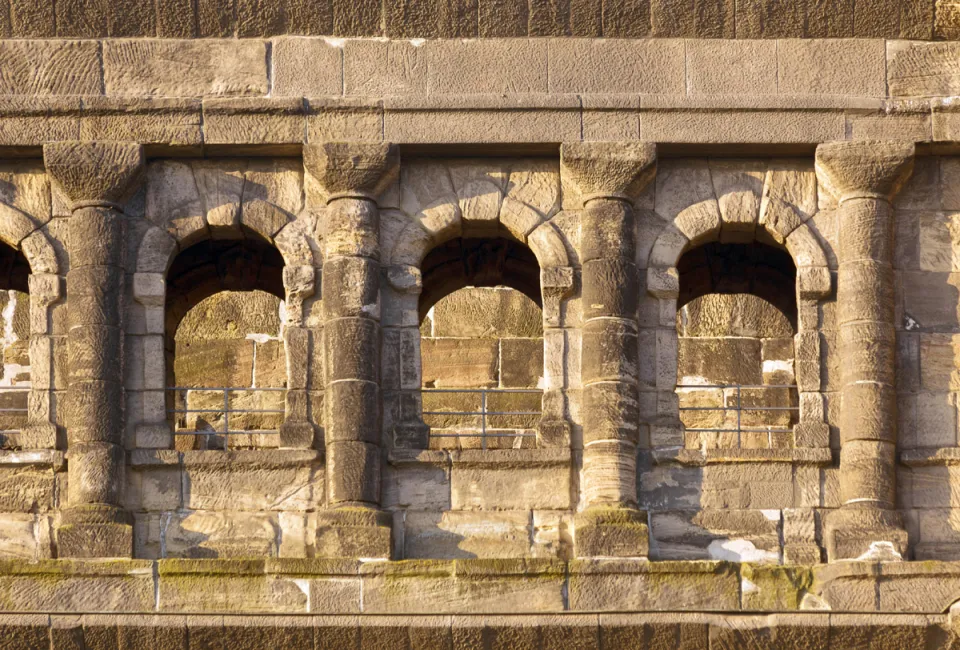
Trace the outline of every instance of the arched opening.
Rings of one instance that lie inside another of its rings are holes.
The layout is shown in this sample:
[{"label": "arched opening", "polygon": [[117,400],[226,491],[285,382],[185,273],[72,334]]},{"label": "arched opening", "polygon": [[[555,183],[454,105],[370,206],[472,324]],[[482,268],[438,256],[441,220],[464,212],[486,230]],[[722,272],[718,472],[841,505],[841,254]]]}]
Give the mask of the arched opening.
[{"label": "arched opening", "polygon": [[165,318],[165,351],[168,394],[167,403],[178,449],[214,448],[218,449],[278,446],[276,433],[283,421],[286,368],[282,332],[284,303],[283,258],[273,246],[257,238],[240,240],[205,240],[182,251],[174,260],[168,273]]},{"label": "arched opening", "polygon": [[686,252],[678,262],[679,288],[677,319],[678,347],[678,391],[681,420],[685,426],[686,448],[780,448],[793,446],[793,427],[798,419],[798,398],[795,373],[794,335],[797,331],[796,266],[787,251],[759,242],[731,244],[712,242]]},{"label": "arched opening", "polygon": [[423,290],[419,300],[421,367],[424,421],[430,428],[430,448],[462,449],[535,448],[536,430],[541,414],[543,363],[543,321],[538,262],[530,250],[511,238],[455,239],[435,248],[422,262]]},{"label": "arched opening", "polygon": [[30,305],[28,279],[31,272],[29,264],[22,253],[5,244],[0,244],[0,343],[2,347],[2,366],[0,370],[0,448],[15,448],[19,446],[17,435],[27,424],[29,391],[31,386],[30,341]]}]

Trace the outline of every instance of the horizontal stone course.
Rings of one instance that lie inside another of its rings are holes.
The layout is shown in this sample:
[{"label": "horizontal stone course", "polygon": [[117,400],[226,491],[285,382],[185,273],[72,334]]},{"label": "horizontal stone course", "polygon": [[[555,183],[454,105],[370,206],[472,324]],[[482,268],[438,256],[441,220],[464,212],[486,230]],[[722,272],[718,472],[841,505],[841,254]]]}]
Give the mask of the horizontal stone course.
[{"label": "horizontal stone course", "polygon": [[113,37],[152,36],[170,38],[255,37],[285,34],[345,36],[385,36],[403,38],[468,38],[496,36],[521,36],[632,37],[749,38],[882,36],[896,38],[956,39],[960,33],[955,5],[945,0],[889,0],[880,6],[868,0],[793,0],[788,4],[772,0],[701,0],[678,2],[674,0],[628,0],[580,2],[572,0],[391,0],[387,2],[323,0],[314,3],[291,0],[277,0],[267,3],[250,0],[164,0],[155,4],[125,3],[120,10],[106,11],[102,4],[72,0],[49,6],[29,0],[9,0],[9,8],[0,21],[0,37]]}]

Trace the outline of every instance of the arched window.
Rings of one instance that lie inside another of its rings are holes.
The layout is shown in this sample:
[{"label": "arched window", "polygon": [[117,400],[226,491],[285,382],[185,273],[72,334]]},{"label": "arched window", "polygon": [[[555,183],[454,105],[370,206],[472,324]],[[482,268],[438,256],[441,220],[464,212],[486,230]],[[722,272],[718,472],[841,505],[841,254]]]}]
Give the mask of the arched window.
[{"label": "arched window", "polygon": [[283,260],[276,248],[257,238],[237,240],[205,240],[186,249],[176,257],[168,272],[165,320],[165,350],[169,409],[178,448],[232,448],[277,446],[277,432],[283,421],[286,368],[282,332],[284,303]]},{"label": "arched window", "polygon": [[543,364],[543,323],[539,265],[530,249],[509,237],[482,239],[453,239],[433,249],[422,262],[423,288],[419,303],[424,421],[430,428],[431,448],[535,448],[541,412]]},{"label": "arched window", "polygon": [[22,253],[7,245],[0,243],[0,351],[2,358],[0,369],[0,448],[15,448],[20,446],[19,433],[27,424],[29,390],[31,385],[30,340],[30,303],[28,285],[30,267]]},{"label": "arched window", "polygon": [[793,429],[799,413],[795,371],[794,335],[797,331],[796,268],[790,255],[782,249],[756,241],[747,244],[711,242],[685,252],[678,263],[679,285],[677,320],[678,346],[678,395],[687,448],[785,448],[793,445]]}]

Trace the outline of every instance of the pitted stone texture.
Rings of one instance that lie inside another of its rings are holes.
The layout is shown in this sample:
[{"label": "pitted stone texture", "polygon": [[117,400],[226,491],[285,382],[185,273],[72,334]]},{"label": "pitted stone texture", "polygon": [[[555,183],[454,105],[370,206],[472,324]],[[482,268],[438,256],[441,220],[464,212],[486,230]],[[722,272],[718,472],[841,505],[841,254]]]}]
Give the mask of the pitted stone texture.
[{"label": "pitted stone texture", "polygon": [[650,144],[619,142],[569,143],[563,145],[561,152],[561,166],[564,174],[579,191],[584,198],[603,197],[621,198],[633,202],[653,178],[656,172],[656,146]]},{"label": "pitted stone texture", "polygon": [[81,142],[75,141],[48,144],[44,146],[44,161],[47,170],[73,203],[92,201],[120,203],[132,192],[143,171],[144,159],[142,146],[135,143],[109,142]]},{"label": "pitted stone texture", "polygon": [[915,148],[913,144],[907,143],[862,141],[858,142],[841,142],[822,145],[817,149],[816,163],[817,175],[823,189],[838,200],[868,196],[890,200],[898,193],[912,173]]},{"label": "pitted stone texture", "polygon": [[390,184],[398,170],[399,156],[395,147],[389,144],[343,143],[328,142],[304,147],[304,164],[306,172],[316,180],[327,196],[341,194],[353,194],[376,199]]}]

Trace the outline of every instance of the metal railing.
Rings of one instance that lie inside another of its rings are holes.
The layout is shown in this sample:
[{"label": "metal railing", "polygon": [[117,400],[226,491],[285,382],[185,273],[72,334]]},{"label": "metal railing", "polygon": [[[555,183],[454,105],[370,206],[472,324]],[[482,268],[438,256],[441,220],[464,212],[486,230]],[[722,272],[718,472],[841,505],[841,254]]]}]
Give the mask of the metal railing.
[{"label": "metal railing", "polygon": [[[238,393],[257,392],[285,392],[287,388],[225,387],[205,387],[201,386],[183,387],[167,387],[167,392],[173,394],[174,400],[174,408],[168,408],[167,413],[174,416],[194,414],[205,414],[222,415],[222,423],[219,428],[211,429],[175,429],[175,433],[179,435],[197,435],[201,436],[230,435],[248,435],[254,433],[276,433],[276,430],[247,430],[230,428],[230,420],[231,416],[255,414],[283,415],[286,409],[237,408],[231,401],[231,395]],[[189,401],[188,394],[193,393],[215,393],[220,392],[223,396],[222,405],[218,403],[217,407],[203,408],[189,408]],[[176,408],[178,396],[182,393],[183,408]]]},{"label": "metal railing", "polygon": [[[19,420],[22,415],[25,424],[29,411],[28,406],[20,407],[5,407],[0,407],[0,431],[4,434],[17,434],[21,432],[20,428],[7,426],[6,417],[11,416]],[[33,388],[29,386],[0,386],[0,396],[11,393],[24,393],[28,394]]]},{"label": "metal railing", "polygon": [[521,427],[511,431],[491,429],[488,422],[488,417],[532,416],[542,416],[542,409],[527,411],[506,411],[490,410],[488,396],[494,396],[504,394],[531,394],[542,395],[542,390],[536,389],[501,389],[473,388],[454,389],[432,388],[421,388],[418,392],[425,394],[480,394],[480,406],[478,411],[446,411],[422,410],[422,416],[452,416],[475,417],[480,416],[480,428],[475,434],[472,429],[461,428],[457,431],[449,433],[437,432],[431,426],[430,437],[435,438],[479,438],[481,443],[481,449],[487,450],[489,439],[510,438],[514,439],[535,438],[537,433],[524,431]]},{"label": "metal railing", "polygon": [[[683,427],[688,432],[723,433],[737,433],[737,446],[742,446],[742,433],[766,433],[768,437],[768,446],[773,447],[773,434],[778,433],[792,433],[793,426],[772,425],[768,426],[757,425],[743,426],[743,412],[756,413],[770,412],[775,413],[782,412],[799,413],[799,406],[743,405],[743,390],[789,390],[791,396],[797,392],[797,385],[722,385],[682,384],[677,386],[677,391],[684,390],[691,391],[696,389],[709,390],[723,390],[722,399],[725,405],[717,406],[679,406],[680,412],[736,412],[736,427],[732,428],[725,424],[721,427]],[[727,390],[735,390],[736,404],[726,406]]]}]

